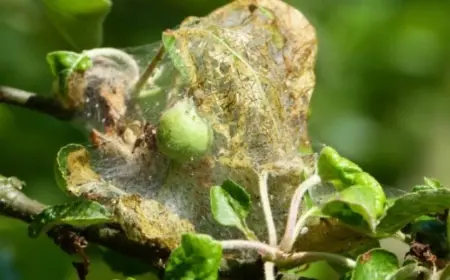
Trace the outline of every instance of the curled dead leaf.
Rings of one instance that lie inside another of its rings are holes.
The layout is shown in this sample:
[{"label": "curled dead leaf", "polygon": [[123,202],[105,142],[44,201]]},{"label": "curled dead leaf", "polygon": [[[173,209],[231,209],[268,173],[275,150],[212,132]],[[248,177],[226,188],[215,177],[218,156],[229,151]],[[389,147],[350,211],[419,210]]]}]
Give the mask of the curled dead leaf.
[{"label": "curled dead leaf", "polygon": [[117,199],[114,204],[114,213],[115,217],[124,230],[128,237],[132,240],[143,243],[154,243],[164,248],[173,249],[180,244],[182,234],[195,231],[194,226],[188,221],[180,218],[176,215],[168,211],[164,206],[157,202],[152,200],[146,200],[138,195],[124,195]]}]

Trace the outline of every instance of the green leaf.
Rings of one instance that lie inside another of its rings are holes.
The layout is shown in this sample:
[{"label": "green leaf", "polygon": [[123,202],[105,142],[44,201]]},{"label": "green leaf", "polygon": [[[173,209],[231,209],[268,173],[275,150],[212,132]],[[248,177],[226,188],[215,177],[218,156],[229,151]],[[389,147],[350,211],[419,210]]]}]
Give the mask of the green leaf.
[{"label": "green leaf", "polygon": [[68,86],[74,73],[82,73],[91,67],[92,67],[92,62],[90,58],[86,55],[68,51],[56,51],[47,54],[47,61],[50,67],[52,74],[56,77],[58,88],[56,92],[57,97],[65,106],[70,107],[74,100],[71,100],[74,98],[69,96]]},{"label": "green leaf", "polygon": [[424,180],[425,184],[429,186],[438,189],[436,188],[441,188],[445,187],[441,184],[441,182],[434,178],[426,177],[424,177]]},{"label": "green leaf", "polygon": [[215,186],[211,188],[210,193],[211,210],[214,217],[217,222],[225,226],[234,226],[247,234],[249,233],[245,220],[251,208],[251,198],[249,193],[241,186],[230,180],[225,180],[221,186]]},{"label": "green leaf", "polygon": [[400,268],[389,276],[389,277],[385,279],[389,280],[401,280],[416,279],[421,270],[417,263],[410,263]]},{"label": "green leaf", "polygon": [[65,224],[71,225],[77,227],[84,227],[92,225],[105,223],[111,221],[111,216],[105,207],[97,202],[79,199],[71,202],[53,206],[47,208],[38,215],[35,218],[29,225],[29,237],[37,237],[41,232],[46,232],[56,225]]},{"label": "green leaf", "polygon": [[436,189],[442,188],[444,187],[437,179],[426,177],[424,177],[424,179],[425,185],[418,185],[413,187],[412,191],[414,192],[423,190]]},{"label": "green leaf", "polygon": [[371,189],[360,185],[355,185],[341,191],[335,195],[323,205],[321,210],[323,214],[334,217],[347,224],[361,229],[365,231],[374,232],[377,222],[377,200]]},{"label": "green leaf", "polygon": [[[340,253],[341,255],[351,259],[355,259],[360,255],[374,248],[380,248],[380,244],[379,240],[374,238],[374,239],[369,240],[366,242],[361,243],[359,246],[355,246],[353,249]],[[343,266],[339,264],[331,262],[327,262],[330,267],[338,274],[339,274],[341,278],[339,279],[344,279],[348,275],[348,279],[350,279],[352,270],[351,268]]]},{"label": "green leaf", "polygon": [[386,280],[389,276],[393,274],[398,270],[399,266],[397,258],[393,253],[380,249],[373,249],[359,256],[357,260],[357,264],[352,274],[351,280]]},{"label": "green leaf", "polygon": [[70,153],[78,151],[81,149],[86,149],[82,145],[76,144],[68,144],[60,149],[57,154],[55,165],[55,177],[58,185],[64,192],[68,192],[68,185],[69,177],[71,172],[70,171],[68,159]]},{"label": "green leaf", "polygon": [[386,196],[382,187],[371,175],[365,172],[354,174],[352,179],[352,183],[356,185],[360,185],[370,190],[371,194],[372,193],[376,217],[381,217],[385,212],[386,200]]},{"label": "green leaf", "polygon": [[412,190],[414,192],[426,190],[431,190],[435,189],[434,187],[427,185],[417,185],[413,187]]},{"label": "green leaf", "polygon": [[79,50],[95,48],[101,46],[103,39],[103,22],[111,9],[112,1],[108,0],[43,0],[46,13],[57,29],[70,44]]},{"label": "green leaf", "polygon": [[330,147],[325,147],[321,150],[318,162],[318,173],[323,182],[331,182],[337,191],[342,191],[357,184],[359,189],[367,188],[369,190],[364,190],[364,196],[373,196],[373,199],[365,199],[366,202],[370,202],[372,204],[366,206],[372,215],[377,218],[381,217],[384,213],[386,205],[386,196],[382,187],[371,175],[365,172],[358,166],[352,162],[340,156],[335,150]]},{"label": "green leaf", "polygon": [[219,242],[214,240],[210,236],[201,234],[194,234],[191,233],[182,235],[181,245],[171,252],[165,271],[164,280],[191,280],[198,279],[213,280],[218,279],[218,273],[222,257],[222,248]]},{"label": "green leaf", "polygon": [[391,206],[387,209],[386,214],[381,220],[377,228],[377,233],[381,234],[391,234],[401,229],[407,224],[424,215],[435,213],[440,213],[449,208],[450,204],[450,190],[444,188],[439,189],[431,189],[418,191],[404,195],[396,199]]},{"label": "green leaf", "polygon": [[52,74],[56,77],[62,73],[66,72],[70,73],[76,71],[85,71],[92,66],[92,61],[85,55],[69,51],[54,51],[56,52],[51,52],[47,54],[47,62],[49,63]]},{"label": "green leaf", "polygon": [[318,161],[318,173],[321,178],[323,182],[327,181],[332,183],[337,190],[341,190],[352,185],[353,185],[351,180],[349,180],[350,175],[362,172],[362,169],[354,163],[345,158],[341,157],[332,147],[326,146],[321,150]]}]

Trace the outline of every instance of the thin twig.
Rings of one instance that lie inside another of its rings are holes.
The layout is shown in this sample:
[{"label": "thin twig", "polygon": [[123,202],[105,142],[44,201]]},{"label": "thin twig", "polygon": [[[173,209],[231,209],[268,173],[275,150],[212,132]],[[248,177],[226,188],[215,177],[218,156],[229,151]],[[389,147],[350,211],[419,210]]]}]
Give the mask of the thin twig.
[{"label": "thin twig", "polygon": [[263,173],[259,175],[259,185],[260,197],[263,210],[265,218],[268,231],[269,244],[272,246],[276,246],[277,244],[277,239],[275,223],[274,222],[271,208],[269,195],[267,183],[268,177],[268,173],[264,170]]},{"label": "thin twig", "polygon": [[306,252],[286,253],[275,247],[257,241],[237,240],[220,241],[224,250],[255,250],[261,253],[263,259],[267,262],[272,262],[279,267],[286,268],[291,268],[299,265],[321,260],[325,260],[334,263],[350,268],[354,268],[357,263],[353,260],[337,254],[322,252]]},{"label": "thin twig", "polygon": [[264,262],[264,270],[265,280],[275,280],[275,264],[272,262]]},{"label": "thin twig", "polygon": [[165,53],[164,45],[160,44],[162,45],[159,48],[157,53],[145,70],[140,76],[133,88],[133,90],[131,94],[132,100],[135,99],[153,73],[155,69],[158,64],[162,59]]},{"label": "thin twig", "polygon": [[285,233],[281,242],[280,245],[281,250],[288,252],[292,250],[292,247],[297,237],[298,233],[296,233],[296,227],[298,214],[302,199],[305,193],[311,188],[316,185],[322,181],[318,175],[314,174],[300,184],[298,188],[296,189],[292,198],[289,212],[286,226]]},{"label": "thin twig", "polygon": [[323,260],[343,266],[352,269],[356,267],[356,262],[353,260],[337,254],[322,252],[298,252],[291,254],[285,254],[281,257],[277,257],[274,261],[278,267],[286,269],[292,268],[300,265],[317,261],[321,261]]},{"label": "thin twig", "polygon": [[56,99],[48,97],[41,96],[34,93],[22,90],[15,88],[4,86],[0,86],[0,103],[9,104],[35,111],[48,115],[60,120],[67,121],[71,120],[76,112],[64,108]]},{"label": "thin twig", "polygon": [[294,233],[291,240],[289,252],[292,248],[294,243],[301,231],[305,226],[307,221],[313,214],[317,212],[318,208],[317,207],[313,207],[303,214],[301,216],[298,220],[295,226]]}]

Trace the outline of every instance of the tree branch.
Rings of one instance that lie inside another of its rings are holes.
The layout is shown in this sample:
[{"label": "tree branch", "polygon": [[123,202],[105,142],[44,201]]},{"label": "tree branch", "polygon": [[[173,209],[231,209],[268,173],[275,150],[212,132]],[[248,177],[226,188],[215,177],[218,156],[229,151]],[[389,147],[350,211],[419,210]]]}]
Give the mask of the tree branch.
[{"label": "tree branch", "polygon": [[247,249],[259,251],[263,256],[263,260],[272,261],[277,264],[278,267],[285,268],[292,268],[304,264],[316,261],[324,260],[341,265],[345,267],[352,268],[356,267],[356,262],[353,260],[337,254],[325,252],[305,252],[287,253],[277,248],[258,241],[236,240],[228,240],[220,242],[224,250],[238,250]]},{"label": "tree branch", "polygon": [[[117,224],[107,224],[100,226],[93,226],[82,229],[77,228],[67,225],[57,226],[48,231],[47,234],[62,250],[69,254],[79,254],[84,259],[88,257],[84,255],[83,249],[90,243],[94,243],[110,249],[132,258],[137,259],[147,264],[158,271],[162,276],[165,264],[170,254],[170,250],[161,246],[156,242],[141,243],[130,240],[120,228]],[[14,177],[7,178],[0,175],[0,215],[20,220],[29,223],[41,212],[48,206],[26,196],[21,190],[25,183]],[[229,260],[220,272],[222,279],[262,279],[262,265],[259,261],[248,263],[242,263]],[[79,267],[84,263],[73,263],[78,273],[88,273]]]},{"label": "tree branch", "polygon": [[40,96],[35,93],[29,92],[22,90],[10,87],[4,86],[0,86],[0,103],[9,104],[35,111],[48,115],[60,120],[67,121],[71,120],[76,112],[64,108],[56,99],[49,97]]},{"label": "tree branch", "polygon": [[[129,240],[116,224],[108,224],[110,225],[88,227],[82,230],[69,226],[59,226],[55,227],[46,234],[56,242],[61,241],[61,237],[76,234],[86,239],[86,240],[119,252],[128,256],[140,259],[158,269],[162,269],[164,262],[168,257],[170,253],[167,249],[158,248],[156,244],[142,244]],[[0,176],[0,215],[18,219],[28,223],[32,221],[34,217],[47,207],[47,206],[30,198],[21,192],[23,182],[13,177],[7,178]],[[61,248],[67,252],[67,248]]]}]

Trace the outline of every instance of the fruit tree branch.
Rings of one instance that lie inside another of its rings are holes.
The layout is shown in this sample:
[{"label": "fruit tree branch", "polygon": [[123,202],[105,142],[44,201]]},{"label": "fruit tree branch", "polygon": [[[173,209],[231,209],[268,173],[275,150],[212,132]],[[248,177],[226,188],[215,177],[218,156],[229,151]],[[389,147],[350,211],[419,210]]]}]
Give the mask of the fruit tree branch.
[{"label": "fruit tree branch", "polygon": [[2,103],[9,104],[35,111],[51,116],[57,119],[66,121],[71,120],[74,115],[74,112],[64,108],[57,100],[51,97],[47,97],[41,96],[35,93],[30,92],[15,88],[4,86],[0,86],[0,104]]},{"label": "fruit tree branch", "polygon": [[[141,243],[130,240],[120,228],[118,225],[112,224],[98,226],[91,226],[84,229],[81,229],[66,225],[53,227],[47,234],[64,252],[71,254],[77,254],[87,258],[82,249],[89,243],[94,243],[118,252],[129,257],[140,260],[155,269],[162,274],[164,269],[164,265],[170,254],[169,250],[161,246],[157,243]],[[26,196],[21,190],[24,183],[14,177],[4,177],[0,175],[0,215],[20,220],[24,222],[29,223],[47,206]],[[262,263],[241,263],[227,262],[227,265],[220,272],[222,279],[249,279],[250,276],[258,276],[261,272]],[[79,263],[73,263],[79,273]],[[257,277],[252,279],[261,279]]]},{"label": "fruit tree branch", "polygon": [[[46,234],[57,243],[65,239],[65,236],[72,236],[75,234],[89,242],[93,242],[124,254],[141,260],[158,269],[162,269],[164,261],[167,259],[170,253],[167,249],[158,248],[156,244],[142,244],[129,240],[125,234],[115,225],[105,225],[100,227],[96,226],[89,227],[85,229],[79,229],[69,226],[59,226],[55,227]],[[18,219],[24,222],[29,223],[32,219],[48,206],[30,198],[21,192],[23,183],[14,177],[6,178],[0,175],[0,215]],[[72,254],[67,248],[61,248],[65,251]],[[61,247],[68,247],[64,244],[57,244]]]}]

